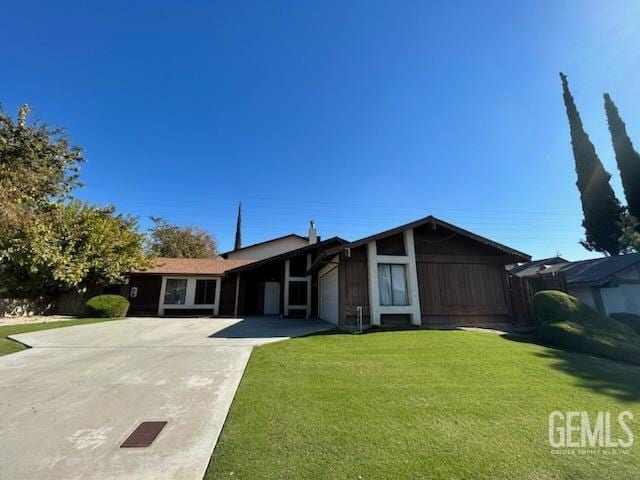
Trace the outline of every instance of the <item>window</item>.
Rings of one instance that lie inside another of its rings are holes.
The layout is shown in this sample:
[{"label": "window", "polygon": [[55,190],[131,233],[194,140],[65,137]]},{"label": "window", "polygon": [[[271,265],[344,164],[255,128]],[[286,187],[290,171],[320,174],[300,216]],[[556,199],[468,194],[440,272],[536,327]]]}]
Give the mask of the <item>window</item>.
[{"label": "window", "polygon": [[289,282],[289,305],[306,305],[307,301],[307,282],[295,281]]},{"label": "window", "polygon": [[196,287],[194,304],[207,304],[211,305],[215,303],[216,280],[196,280]]},{"label": "window", "polygon": [[187,281],[186,279],[167,279],[166,282],[164,300],[164,304],[173,305],[181,305],[185,304],[186,299]]},{"label": "window", "polygon": [[408,305],[408,300],[406,278],[406,266],[397,264],[378,264],[378,271],[379,290],[380,300],[380,305],[385,306],[401,306]]},{"label": "window", "polygon": [[307,268],[307,259],[306,255],[301,255],[290,259],[290,277],[305,277]]}]

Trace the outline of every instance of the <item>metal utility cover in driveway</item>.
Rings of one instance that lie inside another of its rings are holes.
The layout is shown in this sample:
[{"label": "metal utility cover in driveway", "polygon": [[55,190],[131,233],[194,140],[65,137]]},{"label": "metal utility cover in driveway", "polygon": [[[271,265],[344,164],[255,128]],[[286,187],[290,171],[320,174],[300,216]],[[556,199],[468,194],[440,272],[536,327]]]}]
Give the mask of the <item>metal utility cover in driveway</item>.
[{"label": "metal utility cover in driveway", "polygon": [[122,448],[136,448],[147,447],[152,444],[167,423],[165,420],[160,422],[142,422],[120,446]]}]

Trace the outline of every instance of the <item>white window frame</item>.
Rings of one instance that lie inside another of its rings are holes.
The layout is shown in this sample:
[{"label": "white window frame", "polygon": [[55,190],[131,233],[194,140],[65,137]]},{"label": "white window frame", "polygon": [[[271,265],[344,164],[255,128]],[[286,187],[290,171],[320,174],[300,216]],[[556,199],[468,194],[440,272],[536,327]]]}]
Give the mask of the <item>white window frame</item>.
[{"label": "white window frame", "polygon": [[[367,244],[367,255],[369,286],[369,301],[371,324],[377,326],[381,326],[381,314],[410,314],[412,324],[418,326],[422,324],[417,276],[417,269],[414,242],[413,230],[409,229],[403,232],[406,255],[401,256],[391,255],[378,255],[376,241],[373,240]],[[405,265],[408,305],[398,306],[389,306],[381,305],[379,295],[378,264],[400,264]]]},{"label": "white window frame", "polygon": [[[290,313],[290,310],[304,310],[306,313],[306,318],[310,318],[311,314],[311,274],[303,277],[295,277],[290,275],[290,261],[288,258],[285,262],[284,297],[284,316],[288,317]],[[299,305],[289,304],[289,282],[306,282],[307,286],[307,303],[303,305]],[[311,254],[307,254],[306,257],[307,271],[311,266],[312,262],[311,258]]]},{"label": "white window frame", "polygon": [[[169,310],[198,309],[211,309],[214,316],[219,315],[219,310],[221,283],[221,277],[203,276],[188,276],[168,275],[162,277],[162,281],[158,306],[158,315],[163,317]],[[187,280],[187,286],[184,304],[165,304],[164,301],[166,289],[166,284],[168,279],[183,280]],[[215,300],[213,304],[194,304],[197,280],[216,280]]]},{"label": "white window frame", "polygon": [[[409,297],[409,287],[407,277],[407,264],[387,263],[383,263],[381,262],[377,264],[378,270],[378,276],[379,294],[381,293],[380,290],[381,287],[380,282],[380,267],[389,267],[390,282],[389,285],[391,289],[390,296],[391,300],[391,304],[383,304],[380,295],[380,306],[407,306],[410,304]],[[404,268],[402,268],[404,279],[404,303],[393,303],[394,292],[393,271],[393,266],[400,266]]]}]

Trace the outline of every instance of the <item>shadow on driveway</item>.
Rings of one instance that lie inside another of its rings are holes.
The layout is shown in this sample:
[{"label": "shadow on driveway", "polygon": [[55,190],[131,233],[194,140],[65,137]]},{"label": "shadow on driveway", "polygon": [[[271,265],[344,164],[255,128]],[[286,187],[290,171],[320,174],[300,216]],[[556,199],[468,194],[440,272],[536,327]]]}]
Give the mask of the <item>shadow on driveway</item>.
[{"label": "shadow on driveway", "polygon": [[209,338],[226,338],[231,339],[248,338],[252,339],[259,338],[283,338],[304,336],[319,332],[335,329],[335,325],[319,320],[293,319],[285,319],[275,316],[262,316],[260,317],[249,317],[243,318],[229,326],[223,328],[210,335]]}]

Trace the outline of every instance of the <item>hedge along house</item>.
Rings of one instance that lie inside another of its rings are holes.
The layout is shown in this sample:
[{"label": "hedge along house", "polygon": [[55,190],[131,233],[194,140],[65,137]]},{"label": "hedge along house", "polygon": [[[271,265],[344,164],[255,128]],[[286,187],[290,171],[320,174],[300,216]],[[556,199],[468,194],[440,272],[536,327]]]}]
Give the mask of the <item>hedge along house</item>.
[{"label": "hedge along house", "polygon": [[384,326],[407,325],[420,326],[443,325],[486,325],[513,322],[505,266],[514,262],[530,260],[528,255],[449,224],[432,216],[324,251],[311,266],[309,273],[317,275],[319,287],[319,317],[346,328],[351,328],[356,324],[358,311],[362,312],[363,326]]},{"label": "hedge along house", "polygon": [[[360,309],[364,326],[490,325],[513,321],[504,265],[531,260],[527,255],[430,216],[353,242],[336,237],[321,241],[312,222],[308,237],[290,235],[221,254],[224,258],[216,260],[191,260],[190,265],[183,259],[160,259],[164,264],[153,269],[131,274],[129,287],[133,314],[141,307],[149,314],[207,314],[227,316],[272,315],[320,318],[344,328],[353,328]],[[181,264],[180,272],[173,271],[172,265]]]}]

